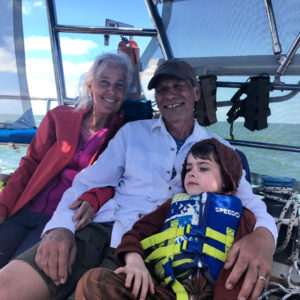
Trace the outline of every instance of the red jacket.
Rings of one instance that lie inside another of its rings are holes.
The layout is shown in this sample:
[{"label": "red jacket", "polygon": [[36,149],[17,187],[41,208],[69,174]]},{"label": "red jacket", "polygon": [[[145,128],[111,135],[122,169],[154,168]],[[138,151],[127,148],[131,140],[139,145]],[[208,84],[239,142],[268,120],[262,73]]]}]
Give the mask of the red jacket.
[{"label": "red jacket", "polygon": [[[48,182],[66,166],[75,154],[78,141],[83,117],[89,110],[79,111],[67,106],[59,106],[54,109],[49,111],[43,119],[34,138],[28,148],[26,155],[21,160],[19,166],[15,171],[0,194],[0,216],[9,217],[13,215],[32,199],[46,186]],[[96,210],[108,200],[112,197],[114,192],[112,188],[104,188],[102,189],[94,189],[86,193],[80,198],[84,200],[88,200]],[[123,124],[122,117],[116,114],[113,119],[109,128],[108,136],[106,141],[98,151],[93,159],[97,158],[106,147],[109,141]]]},{"label": "red jacket", "polygon": [[[126,252],[137,252],[145,259],[144,251],[141,246],[140,241],[160,231],[166,219],[169,212],[172,199],[170,199],[160,206],[153,212],[148,214],[135,223],[130,231],[129,231],[123,236],[120,244],[115,251],[115,257],[119,262],[124,263],[123,257]],[[225,283],[231,271],[232,270],[225,270],[223,267],[215,284],[214,300],[228,300],[237,299],[238,294],[242,284],[243,280],[240,280],[236,286],[230,291],[225,288]],[[241,220],[235,237],[235,241],[253,231],[256,222],[255,217],[252,212],[245,208],[244,208]]]}]

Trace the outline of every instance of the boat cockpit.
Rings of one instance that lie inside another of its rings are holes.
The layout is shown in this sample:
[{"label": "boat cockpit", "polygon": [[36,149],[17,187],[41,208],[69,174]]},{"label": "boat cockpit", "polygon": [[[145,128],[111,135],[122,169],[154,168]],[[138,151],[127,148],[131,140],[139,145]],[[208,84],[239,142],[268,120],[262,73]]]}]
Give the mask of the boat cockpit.
[{"label": "boat cockpit", "polygon": [[[292,291],[299,295],[300,289],[292,279],[300,282],[299,259],[300,221],[300,93],[300,0],[242,0],[238,1],[230,0],[166,0],[104,1],[86,1],[85,8],[77,7],[78,11],[82,11],[80,18],[72,15],[72,5],[69,1],[41,0],[48,35],[35,42],[49,43],[51,49],[48,53],[47,62],[52,61],[53,71],[48,80],[55,89],[55,93],[47,96],[32,92],[29,82],[34,64],[39,64],[30,51],[30,43],[34,43],[34,37],[26,32],[25,0],[9,0],[0,2],[0,8],[4,17],[0,19],[0,107],[0,145],[8,145],[15,150],[29,144],[35,133],[38,122],[32,108],[38,102],[43,102],[46,111],[56,105],[76,105],[75,88],[70,88],[74,79],[72,72],[66,40],[75,48],[80,47],[79,40],[85,41],[85,46],[103,52],[113,49],[131,54],[135,66],[133,78],[124,108],[129,120],[142,118],[157,117],[159,113],[155,101],[153,91],[148,91],[146,87],[157,66],[164,60],[175,58],[185,59],[194,69],[202,86],[201,114],[195,116],[200,124],[224,138],[246,154],[250,166],[253,189],[266,201],[268,208],[278,220],[278,229],[285,230],[279,242],[280,250],[277,255],[279,273],[287,272],[283,282],[274,282],[276,292],[288,295]],[[82,25],[84,18],[90,24],[88,6],[97,4],[98,14],[105,20],[90,25]],[[92,56],[84,56],[78,49],[77,67],[85,71]],[[116,20],[115,8],[124,12],[121,19]],[[67,5],[69,10],[68,18],[61,13]],[[143,20],[144,13],[148,14],[148,23]],[[4,154],[0,153],[0,162],[5,160]],[[45,60],[40,60],[40,68],[44,67]],[[148,29],[139,24],[148,24]],[[267,299],[267,293],[260,298]],[[6,172],[0,168],[0,173]]]}]

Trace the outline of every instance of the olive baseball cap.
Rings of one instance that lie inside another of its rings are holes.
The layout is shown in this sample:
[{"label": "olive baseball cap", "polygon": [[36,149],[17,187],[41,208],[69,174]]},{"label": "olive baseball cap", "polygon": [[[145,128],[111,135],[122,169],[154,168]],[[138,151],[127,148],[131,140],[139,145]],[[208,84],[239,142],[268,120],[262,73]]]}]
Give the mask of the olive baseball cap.
[{"label": "olive baseball cap", "polygon": [[192,83],[196,84],[197,82],[196,75],[193,69],[189,64],[182,60],[176,59],[171,59],[162,63],[156,70],[148,85],[148,90],[154,89],[156,85],[159,77],[163,75],[178,78],[183,80],[190,79]]}]

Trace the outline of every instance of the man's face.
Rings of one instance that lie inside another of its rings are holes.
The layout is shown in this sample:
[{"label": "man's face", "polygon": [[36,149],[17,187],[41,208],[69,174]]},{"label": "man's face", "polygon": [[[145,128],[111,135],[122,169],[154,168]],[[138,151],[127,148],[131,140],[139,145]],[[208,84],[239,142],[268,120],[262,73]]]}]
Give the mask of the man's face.
[{"label": "man's face", "polygon": [[183,80],[172,77],[168,77],[162,76],[157,84],[155,88],[155,96],[157,105],[161,113],[163,118],[166,123],[173,122],[180,122],[189,119],[193,118],[194,105],[195,101],[199,101],[199,86],[192,87],[191,83],[187,80]]}]

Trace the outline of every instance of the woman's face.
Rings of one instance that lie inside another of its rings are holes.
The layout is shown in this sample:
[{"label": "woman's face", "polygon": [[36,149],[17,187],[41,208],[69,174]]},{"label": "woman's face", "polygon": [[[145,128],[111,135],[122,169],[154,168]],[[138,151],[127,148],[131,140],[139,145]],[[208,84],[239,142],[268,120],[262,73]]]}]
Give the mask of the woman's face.
[{"label": "woman's face", "polygon": [[93,102],[95,112],[98,114],[113,114],[118,111],[125,97],[126,91],[126,77],[125,72],[122,66],[114,63],[109,63],[104,69],[99,77],[93,80],[93,81],[88,87],[88,92],[93,95],[94,103]]}]

